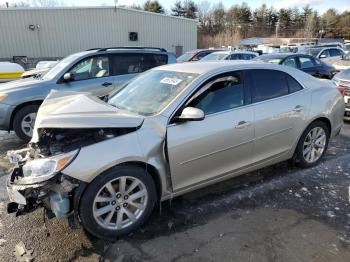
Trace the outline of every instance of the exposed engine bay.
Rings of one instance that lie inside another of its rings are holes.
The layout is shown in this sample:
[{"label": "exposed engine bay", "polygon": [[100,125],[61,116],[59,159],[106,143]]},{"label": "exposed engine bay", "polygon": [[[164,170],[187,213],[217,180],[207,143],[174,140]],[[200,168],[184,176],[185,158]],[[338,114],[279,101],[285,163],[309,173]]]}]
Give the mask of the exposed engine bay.
[{"label": "exposed engine bay", "polygon": [[12,202],[8,206],[8,213],[16,213],[16,215],[22,215],[31,212],[40,207],[44,207],[49,218],[55,217],[59,218],[72,217],[72,225],[78,225],[75,209],[78,205],[80,196],[86,184],[83,182],[65,175],[61,171],[74,160],[81,148],[126,134],[137,130],[137,128],[80,128],[74,129],[52,128],[43,128],[38,130],[39,141],[35,143],[29,143],[27,148],[15,151],[9,151],[7,155],[10,161],[14,166],[13,170],[7,182],[7,186],[9,197]]},{"label": "exposed engine bay", "polygon": [[39,150],[40,155],[47,156],[53,156],[62,153],[66,153],[74,150],[80,148],[122,135],[135,131],[138,128],[100,128],[72,129],[44,128],[38,130],[39,136],[39,142],[37,143],[29,144],[30,148],[34,149],[35,151]]}]

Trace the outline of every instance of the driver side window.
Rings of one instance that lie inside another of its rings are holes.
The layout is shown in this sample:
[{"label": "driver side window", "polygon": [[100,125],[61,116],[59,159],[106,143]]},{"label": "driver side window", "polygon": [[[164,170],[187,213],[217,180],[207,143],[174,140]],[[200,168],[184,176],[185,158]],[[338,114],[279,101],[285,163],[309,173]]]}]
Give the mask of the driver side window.
[{"label": "driver side window", "polygon": [[97,78],[109,76],[109,58],[106,56],[94,56],[96,57],[91,57],[83,60],[73,67],[69,72],[70,73],[71,73],[73,77],[73,81],[77,81]]},{"label": "driver side window", "polygon": [[209,87],[192,101],[190,102],[189,106],[197,108],[202,110],[207,115],[228,110],[244,105],[244,92],[242,78],[242,74],[239,72],[235,72],[226,77],[222,78],[222,80],[218,79],[213,81],[212,84],[208,83]]}]

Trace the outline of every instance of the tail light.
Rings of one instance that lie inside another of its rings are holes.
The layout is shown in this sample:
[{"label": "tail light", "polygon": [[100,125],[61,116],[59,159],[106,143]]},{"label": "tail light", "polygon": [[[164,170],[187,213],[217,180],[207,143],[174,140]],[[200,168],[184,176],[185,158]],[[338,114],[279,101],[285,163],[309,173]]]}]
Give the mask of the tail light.
[{"label": "tail light", "polygon": [[338,86],[337,88],[341,95],[344,96],[345,96],[345,93],[346,87],[342,86]]}]

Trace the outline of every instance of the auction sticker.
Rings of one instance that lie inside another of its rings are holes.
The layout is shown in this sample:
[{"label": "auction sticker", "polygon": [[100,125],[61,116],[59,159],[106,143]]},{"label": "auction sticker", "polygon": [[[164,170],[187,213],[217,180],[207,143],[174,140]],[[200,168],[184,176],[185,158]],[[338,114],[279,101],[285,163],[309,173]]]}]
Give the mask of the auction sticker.
[{"label": "auction sticker", "polygon": [[177,85],[181,82],[183,81],[181,79],[173,78],[166,77],[164,78],[159,82],[165,84],[174,85],[176,86]]}]

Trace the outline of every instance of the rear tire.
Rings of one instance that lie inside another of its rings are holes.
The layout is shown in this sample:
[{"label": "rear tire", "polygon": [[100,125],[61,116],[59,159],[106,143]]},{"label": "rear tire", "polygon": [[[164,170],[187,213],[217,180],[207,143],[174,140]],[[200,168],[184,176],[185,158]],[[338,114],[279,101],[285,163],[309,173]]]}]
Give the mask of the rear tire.
[{"label": "rear tire", "polygon": [[13,128],[17,136],[21,139],[27,142],[32,138],[32,133],[34,129],[34,125],[37,112],[40,106],[41,105],[27,105],[22,108],[14,115],[13,122]]},{"label": "rear tire", "polygon": [[99,176],[88,186],[81,199],[79,209],[79,216],[84,227],[88,232],[97,237],[108,240],[114,240],[137,230],[141,225],[145,223],[153,211],[156,201],[156,190],[154,182],[150,174],[140,167],[136,166],[118,166],[107,171]]},{"label": "rear tire", "polygon": [[320,162],[327,150],[330,136],[330,131],[328,127],[324,122],[320,121],[315,121],[308,126],[302,135],[299,141],[296,149],[295,156],[296,164],[301,167],[306,168],[311,167],[316,165]]}]

